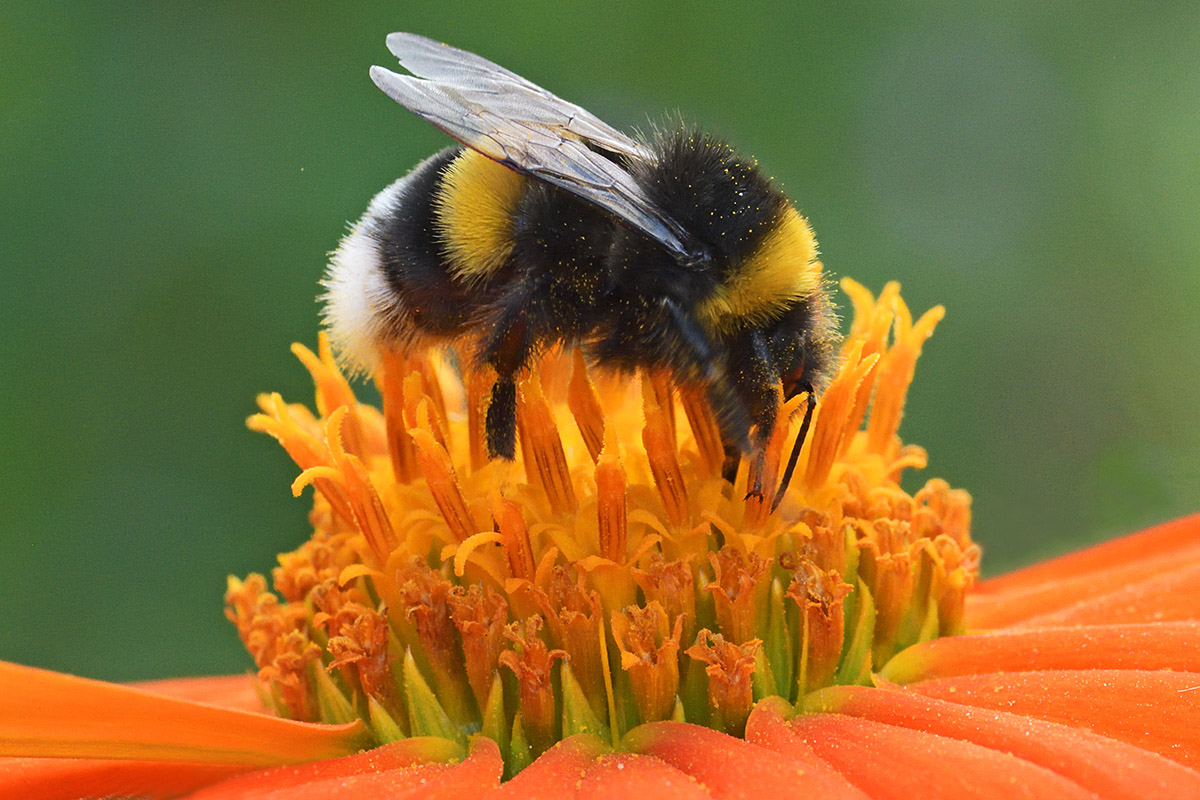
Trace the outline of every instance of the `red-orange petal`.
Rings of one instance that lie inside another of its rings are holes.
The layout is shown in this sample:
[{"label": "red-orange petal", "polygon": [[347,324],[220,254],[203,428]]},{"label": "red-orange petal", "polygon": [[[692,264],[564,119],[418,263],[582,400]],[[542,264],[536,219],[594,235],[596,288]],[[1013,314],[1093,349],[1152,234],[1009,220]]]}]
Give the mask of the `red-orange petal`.
[{"label": "red-orange petal", "polygon": [[1029,627],[1080,624],[1149,622],[1200,618],[1200,549],[1190,552],[1144,560],[1122,567],[1012,592],[968,596],[965,611],[967,629],[985,629],[1015,626]]},{"label": "red-orange petal", "polygon": [[75,800],[82,797],[135,797],[153,800],[171,798],[254,768],[243,765],[211,764],[176,762],[84,759],[12,758],[0,760],[0,797],[30,800]]},{"label": "red-orange petal", "polygon": [[777,752],[705,727],[679,722],[656,722],[643,725],[629,732],[622,743],[622,749],[659,758],[697,780],[716,798],[723,800],[765,800],[801,797],[860,798],[858,794],[836,793],[837,787],[845,784],[829,780],[829,769],[813,768],[812,763],[782,757]]},{"label": "red-orange petal", "polygon": [[362,723],[332,726],[299,722],[167,697],[131,687],[100,682],[0,661],[0,684],[5,690],[4,713],[0,717],[0,754],[8,756],[135,759],[254,765],[263,766],[319,760],[354,753],[366,740]]},{"label": "red-orange petal", "polygon": [[939,679],[912,684],[907,688],[923,695],[961,704],[1019,714],[1081,728],[1146,749],[1194,768],[1200,767],[1200,674],[1189,672],[1121,670],[1064,670],[986,674]]},{"label": "red-orange petal", "polygon": [[498,748],[490,739],[479,737],[472,742],[470,755],[458,765],[443,762],[461,756],[461,748],[455,743],[439,739],[422,737],[401,741],[359,754],[307,764],[276,767],[233,778],[208,787],[188,796],[187,800],[305,800],[377,798],[395,798],[417,796],[423,798],[472,796],[497,787],[503,767]]},{"label": "red-orange petal", "polygon": [[755,745],[773,751],[803,774],[807,784],[811,786],[813,796],[837,800],[868,800],[867,796],[825,761],[819,758],[807,744],[791,730],[786,722],[791,706],[780,697],[759,702],[753,709],[747,722],[746,739]]},{"label": "red-orange petal", "polygon": [[1064,777],[1023,759],[965,741],[838,714],[808,714],[794,718],[789,726],[818,756],[827,761],[874,800],[994,800],[1002,797],[1008,800],[1043,798],[1047,800],[1067,800],[1073,798],[1096,800],[1098,796]]},{"label": "red-orange petal", "polygon": [[1166,573],[1132,584],[1102,595],[1081,600],[1064,608],[1035,615],[1017,623],[1017,627],[1028,628],[1051,626],[1135,623],[1140,622],[1162,622],[1200,619],[1200,558],[1189,564],[1176,564]]},{"label": "red-orange petal", "polygon": [[[1079,621],[1123,622],[1197,618],[1200,601],[1189,583],[1167,581],[1191,590],[1182,598],[1165,598],[1159,585],[1132,588],[1185,570],[1194,584],[1194,569],[1200,569],[1200,515],[1194,515],[986,581],[978,585],[967,598],[965,620],[968,629],[992,629],[1017,624],[1115,593],[1126,593],[1091,610],[1083,609]],[[1066,624],[1067,617],[1056,621],[1042,620],[1038,624]],[[1116,609],[1123,611],[1121,617],[1104,616]]]},{"label": "red-orange petal", "polygon": [[908,648],[889,661],[880,674],[887,680],[903,684],[925,679],[994,672],[1076,669],[1125,669],[1148,670],[1169,669],[1200,672],[1200,622],[1186,622],[1013,629],[980,635],[947,637],[928,641]]},{"label": "red-orange petal", "polygon": [[578,734],[558,742],[512,779],[488,795],[487,800],[558,800],[571,796],[588,766],[600,755],[610,750],[597,736],[590,734]]},{"label": "red-orange petal", "polygon": [[130,684],[138,689],[179,699],[253,712],[270,713],[263,705],[254,683],[254,679],[248,675],[232,675],[228,676],[196,677],[146,681]]},{"label": "red-orange petal", "polygon": [[981,582],[974,591],[980,594],[1011,592],[1040,587],[1067,579],[1081,577],[1115,568],[1132,567],[1143,561],[1156,561],[1165,555],[1176,559],[1200,548],[1200,514],[1195,514],[1149,528],[1143,531],[1106,542]]},{"label": "red-orange petal", "polygon": [[923,696],[899,688],[891,690],[857,686],[834,686],[807,697],[805,707],[957,739],[1021,758],[1071,780],[1105,798],[1136,800],[1200,797],[1200,773],[1144,749],[1088,731],[1025,716],[970,707]]},{"label": "red-orange petal", "polygon": [[[585,772],[574,795],[577,800],[612,800],[616,798],[643,798],[657,800],[708,800],[713,796],[693,778],[658,758],[646,755],[621,753],[600,756]],[[562,798],[570,795],[558,795]]]}]

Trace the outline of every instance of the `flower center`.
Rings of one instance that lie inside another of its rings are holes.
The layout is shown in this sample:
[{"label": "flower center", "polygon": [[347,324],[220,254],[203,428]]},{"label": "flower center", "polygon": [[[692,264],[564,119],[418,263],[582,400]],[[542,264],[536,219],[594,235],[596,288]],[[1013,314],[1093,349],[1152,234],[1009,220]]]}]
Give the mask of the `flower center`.
[{"label": "flower center", "polygon": [[331,722],[366,719],[378,743],[420,734],[459,738],[480,731],[497,740],[514,772],[562,737],[588,730],[616,740],[639,723],[676,718],[740,734],[753,701],[773,695],[793,702],[827,685],[862,683],[904,646],[961,630],[964,595],[976,577],[979,551],[969,538],[969,495],[935,478],[911,496],[899,486],[902,470],[926,466],[922,448],[902,444],[896,434],[916,359],[943,311],[936,307],[914,322],[893,283],[877,298],[847,279],[856,317],[842,350],[839,370],[820,399],[792,479],[777,508],[771,509],[782,461],[800,427],[802,396],[786,404],[762,459],[743,458],[732,482],[723,476],[725,455],[716,421],[700,388],[674,385],[661,373],[615,376],[590,371],[579,352],[550,353],[523,379],[518,404],[519,453],[514,463],[487,460],[482,413],[493,375],[462,372],[451,353],[385,354],[378,380],[382,410],[358,402],[322,338],[319,354],[293,348],[317,382],[316,415],[275,395],[262,396],[250,427],[274,435],[301,469],[292,491],[315,486],[311,539],[278,559],[271,593],[262,575],[230,580],[226,611],[256,663],[264,700],[282,716]]}]

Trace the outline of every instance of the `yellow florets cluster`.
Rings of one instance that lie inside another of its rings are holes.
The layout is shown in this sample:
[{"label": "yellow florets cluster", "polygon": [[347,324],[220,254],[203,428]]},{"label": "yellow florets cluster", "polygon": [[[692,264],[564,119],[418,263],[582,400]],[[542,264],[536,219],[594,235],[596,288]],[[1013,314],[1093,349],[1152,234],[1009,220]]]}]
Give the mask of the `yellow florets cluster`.
[{"label": "yellow florets cluster", "polygon": [[462,736],[480,730],[498,741],[515,771],[564,735],[589,729],[614,738],[640,722],[674,717],[739,733],[754,700],[770,695],[797,701],[807,692],[834,683],[862,683],[898,650],[917,641],[960,631],[964,595],[976,577],[979,551],[969,538],[969,496],[935,479],[911,496],[899,486],[901,471],[926,465],[923,449],[901,443],[896,433],[917,356],[943,312],[937,307],[914,322],[893,284],[877,298],[846,280],[856,315],[835,376],[820,399],[793,479],[776,510],[770,507],[783,453],[798,433],[802,396],[786,405],[763,460],[743,459],[732,482],[723,477],[725,455],[714,417],[700,388],[674,385],[663,374],[597,375],[577,352],[548,354],[521,384],[518,407],[519,453],[514,463],[486,459],[482,416],[493,375],[461,372],[452,353],[386,354],[378,381],[383,409],[358,403],[323,340],[319,354],[294,348],[316,380],[316,412],[264,395],[250,425],[277,438],[302,470],[292,490],[315,486],[312,539],[279,559],[271,594],[261,576],[229,581],[228,612],[256,662],[265,699],[284,716],[325,721],[367,720],[379,742],[410,735]]}]

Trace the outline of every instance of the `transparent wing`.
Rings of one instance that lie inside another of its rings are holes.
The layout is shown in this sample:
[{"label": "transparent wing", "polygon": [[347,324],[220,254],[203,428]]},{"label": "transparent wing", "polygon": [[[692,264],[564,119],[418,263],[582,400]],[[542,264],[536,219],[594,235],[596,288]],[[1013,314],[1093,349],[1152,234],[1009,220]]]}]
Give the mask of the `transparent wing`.
[{"label": "transparent wing", "polygon": [[651,152],[640,143],[609,125],[582,108],[566,101],[512,72],[475,54],[412,33],[393,33],[387,37],[387,45],[403,67],[414,75],[456,90],[466,99],[484,105],[495,114],[511,119],[561,129],[613,153],[647,159],[652,158]]},{"label": "transparent wing", "polygon": [[664,247],[684,257],[692,256],[684,230],[651,203],[628,172],[593,148],[624,157],[647,160],[654,157],[646,147],[575,105],[567,102],[515,74],[476,55],[413,34],[397,33],[389,35],[387,45],[412,75],[402,75],[374,66],[370,77],[391,98],[457,140],[508,167],[529,174],[583,198],[661,243]]}]

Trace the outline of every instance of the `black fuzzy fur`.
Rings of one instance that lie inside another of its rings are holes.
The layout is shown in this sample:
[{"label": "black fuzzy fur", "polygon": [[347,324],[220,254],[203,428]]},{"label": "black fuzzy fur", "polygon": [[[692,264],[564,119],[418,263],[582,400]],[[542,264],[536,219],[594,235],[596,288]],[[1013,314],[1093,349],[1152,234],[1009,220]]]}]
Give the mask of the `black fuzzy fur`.
[{"label": "black fuzzy fur", "polygon": [[450,147],[441,151],[414,168],[404,189],[382,216],[374,218],[370,234],[378,242],[383,264],[383,272],[389,286],[400,299],[396,306],[404,315],[402,319],[388,321],[397,338],[403,340],[419,333],[439,338],[457,337],[467,331],[478,298],[471,288],[451,278],[448,259],[443,252],[435,226],[435,196],[444,170],[462,151],[462,147]]},{"label": "black fuzzy fur", "polygon": [[499,377],[485,422],[492,454],[512,458],[515,450],[515,376],[545,347],[556,343],[581,344],[597,364],[613,369],[667,368],[677,381],[704,384],[731,452],[745,452],[770,433],[777,414],[776,386],[782,377],[788,396],[822,383],[833,361],[833,315],[823,290],[801,300],[767,325],[746,324],[721,334],[709,333],[694,317],[694,310],[753,255],[768,231],[779,223],[789,203],[752,161],[742,158],[719,139],[685,129],[651,142],[657,161],[625,164],[650,200],[685,230],[696,256],[686,261],[567,191],[530,178],[513,216],[513,251],[507,263],[486,281],[468,284],[449,273],[449,260],[436,235],[433,200],[444,169],[461,150],[452,147],[419,166],[409,189],[380,230],[388,281],[410,312],[403,325],[442,340],[474,339],[476,361],[494,367]]}]

